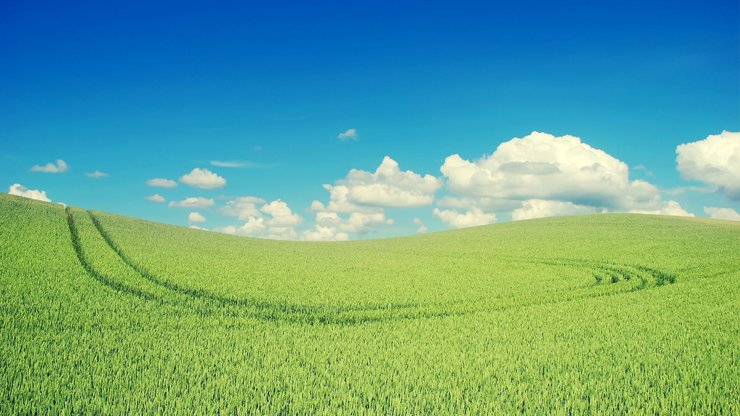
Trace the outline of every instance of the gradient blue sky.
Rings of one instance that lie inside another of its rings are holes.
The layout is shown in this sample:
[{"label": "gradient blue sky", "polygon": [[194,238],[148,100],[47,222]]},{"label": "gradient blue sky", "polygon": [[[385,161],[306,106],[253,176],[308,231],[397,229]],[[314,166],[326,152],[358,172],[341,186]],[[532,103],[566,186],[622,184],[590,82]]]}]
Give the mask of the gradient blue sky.
[{"label": "gradient blue sky", "polygon": [[[629,165],[630,180],[643,179],[660,188],[662,200],[674,200],[689,212],[705,217],[704,206],[740,209],[738,201],[710,183],[682,178],[676,167],[676,146],[726,131],[740,132],[740,6],[736,0],[681,2],[622,1],[492,2],[374,2],[364,5],[341,2],[47,2],[0,2],[0,182],[5,192],[13,183],[44,191],[53,201],[187,226],[189,211],[198,211],[208,219],[201,227],[214,228],[244,223],[218,211],[231,198],[247,195],[286,202],[303,219],[298,234],[314,226],[313,199],[327,203],[330,194],[321,186],[343,178],[351,168],[374,172],[386,154],[399,163],[401,169],[435,176],[447,183],[439,168],[452,153],[472,161],[492,153],[500,143],[538,131],[573,136]],[[395,223],[370,228],[350,236],[356,238],[412,234],[417,228],[411,220],[418,217],[431,231],[450,228],[432,213],[437,202],[412,208],[381,207]],[[225,187],[201,190],[182,184],[173,189],[151,188],[144,181],[156,177],[177,179],[197,167],[207,168],[228,180]],[[150,202],[144,198],[157,192],[170,201],[192,196],[215,198],[215,208],[190,210]],[[31,166],[49,163],[63,158],[70,170],[55,174],[30,171]],[[225,168],[208,165],[211,160],[252,162],[248,168]],[[337,134],[354,127],[360,139],[341,141]],[[436,200],[457,194],[444,184],[436,193]],[[97,169],[109,176],[95,179],[84,175]],[[510,212],[498,210],[497,222],[511,219]],[[703,192],[682,189],[697,185]]]}]

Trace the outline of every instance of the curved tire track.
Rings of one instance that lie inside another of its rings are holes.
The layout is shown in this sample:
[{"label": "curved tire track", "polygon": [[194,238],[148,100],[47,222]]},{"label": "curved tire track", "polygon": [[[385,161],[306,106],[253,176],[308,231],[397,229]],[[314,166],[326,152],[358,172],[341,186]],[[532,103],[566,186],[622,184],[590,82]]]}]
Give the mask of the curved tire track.
[{"label": "curved tire track", "polygon": [[99,282],[119,292],[138,297],[144,300],[186,308],[194,313],[249,317],[264,320],[275,321],[279,320],[298,323],[351,325],[383,321],[446,317],[564,302],[585,298],[616,295],[670,284],[676,281],[675,275],[645,266],[614,263],[596,263],[592,261],[569,258],[508,258],[513,263],[534,263],[553,266],[567,266],[587,269],[594,275],[595,283],[586,287],[572,288],[538,294],[535,298],[522,296],[486,298],[429,304],[399,304],[336,308],[290,304],[243,298],[237,299],[226,297],[203,290],[185,287],[153,275],[129,257],[115,242],[94,214],[87,212],[95,227],[107,244],[125,264],[145,279],[169,291],[175,296],[200,302],[194,305],[163,298],[117,281],[96,271],[85,257],[71,211],[67,208],[67,219],[75,251],[85,270]]}]

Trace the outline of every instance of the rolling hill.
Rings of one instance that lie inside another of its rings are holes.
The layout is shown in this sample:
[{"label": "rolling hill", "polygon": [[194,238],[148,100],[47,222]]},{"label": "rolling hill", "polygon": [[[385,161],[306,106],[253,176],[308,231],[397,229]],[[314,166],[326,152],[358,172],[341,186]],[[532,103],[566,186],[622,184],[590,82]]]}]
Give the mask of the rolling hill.
[{"label": "rolling hill", "polygon": [[731,414],[739,411],[740,383],[740,223],[705,219],[619,214],[548,218],[391,239],[328,243],[276,241],[230,236],[42,202],[0,194],[0,385],[0,413],[187,414],[462,414],[564,413],[625,414]]}]

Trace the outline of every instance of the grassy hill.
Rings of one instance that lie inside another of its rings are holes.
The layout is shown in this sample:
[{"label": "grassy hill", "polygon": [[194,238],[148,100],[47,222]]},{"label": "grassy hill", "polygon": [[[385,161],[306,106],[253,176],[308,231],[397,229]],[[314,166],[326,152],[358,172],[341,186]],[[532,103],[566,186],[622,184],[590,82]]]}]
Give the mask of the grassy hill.
[{"label": "grassy hill", "polygon": [[334,243],[285,242],[235,237],[0,195],[0,202],[0,413],[156,413],[181,414],[244,413],[359,414],[540,414],[544,413],[649,414],[737,414],[740,394],[740,222],[622,214],[550,218],[393,239]]}]

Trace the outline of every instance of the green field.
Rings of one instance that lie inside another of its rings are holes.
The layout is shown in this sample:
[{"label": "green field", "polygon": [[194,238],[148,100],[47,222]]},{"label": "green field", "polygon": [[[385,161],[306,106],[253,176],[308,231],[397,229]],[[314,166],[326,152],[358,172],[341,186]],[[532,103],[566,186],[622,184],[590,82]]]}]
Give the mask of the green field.
[{"label": "green field", "polygon": [[2,195],[0,199],[0,414],[385,414],[739,414],[740,387],[740,222],[619,214],[539,219],[402,238],[334,243],[286,242],[235,237]]}]

